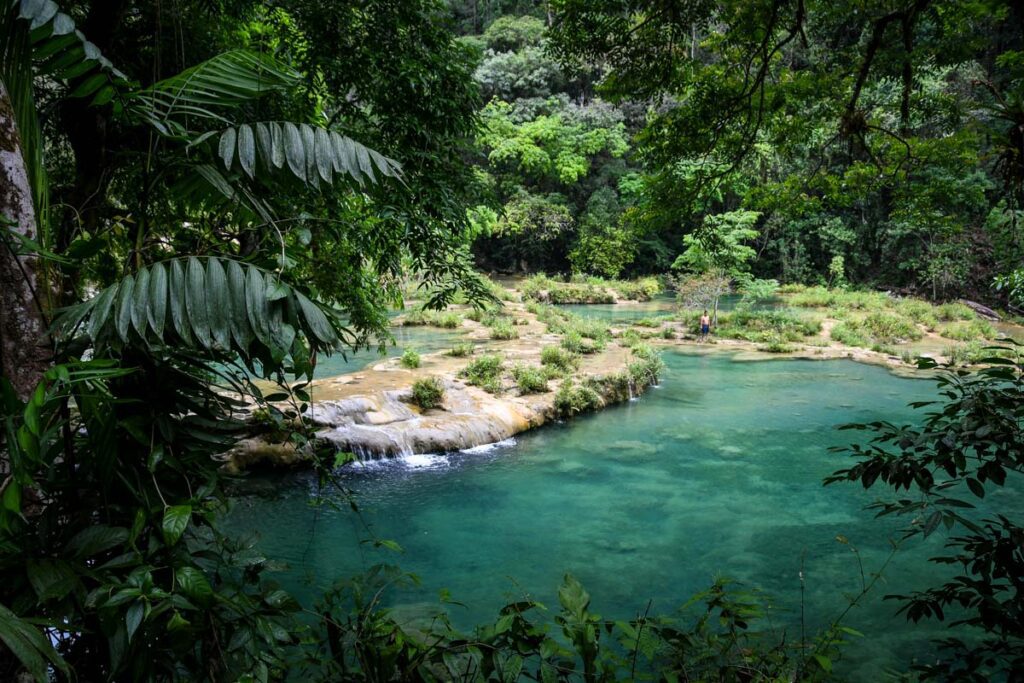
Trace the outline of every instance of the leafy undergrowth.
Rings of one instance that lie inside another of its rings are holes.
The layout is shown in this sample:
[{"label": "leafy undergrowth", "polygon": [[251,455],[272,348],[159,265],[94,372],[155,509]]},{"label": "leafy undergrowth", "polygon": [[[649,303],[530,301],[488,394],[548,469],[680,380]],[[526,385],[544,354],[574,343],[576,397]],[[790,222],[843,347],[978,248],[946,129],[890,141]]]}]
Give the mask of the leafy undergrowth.
[{"label": "leafy undergrowth", "polygon": [[[818,317],[795,311],[781,309],[779,310],[739,310],[719,313],[717,327],[713,330],[716,336],[765,344],[792,342],[800,342],[819,333],[821,329],[821,322]],[[683,316],[683,321],[687,330],[695,334],[699,331],[700,313],[693,312]]]},{"label": "leafy undergrowth", "polygon": [[542,274],[531,276],[519,286],[523,299],[556,304],[583,304],[614,303],[617,299],[639,301],[647,301],[661,291],[661,285],[657,278],[649,277],[633,281],[617,280],[608,280],[596,277],[576,278],[568,282],[554,279]]},{"label": "leafy undergrowth", "polygon": [[413,385],[411,391],[411,401],[422,409],[427,410],[441,406],[444,399],[445,391],[442,383],[436,376],[417,380]]},{"label": "leafy undergrowth", "polygon": [[[979,318],[973,310],[964,304],[954,302],[937,305],[919,299],[894,297],[882,292],[807,287],[788,285],[782,291],[788,304],[795,307],[822,309],[825,315],[840,320],[831,330],[831,339],[847,346],[866,348],[893,355],[898,353],[896,346],[921,339],[926,331],[954,341],[972,343],[995,338],[999,333],[990,323]],[[958,359],[976,355],[972,346],[951,346],[946,350],[953,352]]]}]

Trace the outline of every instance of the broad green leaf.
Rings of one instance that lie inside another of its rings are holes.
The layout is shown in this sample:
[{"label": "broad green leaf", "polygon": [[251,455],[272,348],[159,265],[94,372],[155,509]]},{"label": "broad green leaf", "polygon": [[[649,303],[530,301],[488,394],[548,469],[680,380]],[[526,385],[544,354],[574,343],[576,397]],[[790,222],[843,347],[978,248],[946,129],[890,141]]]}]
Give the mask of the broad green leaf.
[{"label": "broad green leaf", "polygon": [[131,311],[131,319],[132,325],[136,331],[143,339],[147,338],[148,315],[149,301],[148,303],[150,272],[148,268],[141,268],[136,275],[136,279],[133,291],[133,299]]},{"label": "broad green leaf", "polygon": [[105,289],[93,300],[87,329],[87,333],[90,339],[95,343],[104,326],[106,325],[114,305],[116,296],[118,289],[115,285]]},{"label": "broad green leaf", "polygon": [[213,590],[202,571],[193,567],[184,567],[176,570],[175,575],[175,582],[184,594],[190,599],[201,605],[209,604],[213,596]]},{"label": "broad green leaf", "polygon": [[53,599],[60,599],[68,595],[79,583],[78,578],[68,561],[48,559],[36,560],[29,559],[26,563],[26,573],[39,600],[43,602]]},{"label": "broad green leaf", "polygon": [[324,313],[319,307],[300,292],[295,291],[295,296],[299,303],[307,325],[312,334],[321,342],[325,344],[334,344],[337,340],[337,336]]},{"label": "broad green leaf", "polygon": [[235,128],[231,127],[224,130],[219,141],[219,155],[223,162],[226,169],[230,170],[232,163],[236,144],[237,132]]},{"label": "broad green leaf", "polygon": [[135,633],[142,622],[144,617],[145,609],[144,603],[140,600],[132,604],[127,611],[125,618],[125,622],[127,637],[130,643]]},{"label": "broad green leaf", "polygon": [[190,505],[175,505],[167,508],[164,512],[162,524],[162,531],[165,542],[169,545],[175,545],[178,541],[186,529],[191,518],[192,508]]},{"label": "broad green leaf", "polygon": [[228,295],[231,302],[230,306],[231,316],[231,332],[236,344],[243,352],[247,352],[253,338],[253,334],[247,311],[245,274],[241,266],[236,261],[231,260],[227,261],[227,283]]},{"label": "broad green leaf", "polygon": [[167,288],[167,273],[165,265],[161,263],[157,263],[150,266],[148,321],[151,328],[158,339],[162,339],[165,325],[168,293]]},{"label": "broad green leaf", "polygon": [[323,128],[316,128],[314,138],[316,166],[320,176],[325,182],[329,183],[332,181],[333,155],[333,148],[330,137],[327,130]]},{"label": "broad green leaf", "polygon": [[88,527],[77,534],[69,541],[66,547],[66,551],[75,557],[80,559],[89,558],[106,551],[120,544],[127,542],[128,538],[128,530],[121,527],[113,527],[101,525]]},{"label": "broad green leaf", "polygon": [[175,260],[170,263],[170,279],[169,300],[174,328],[179,337],[187,344],[193,342],[186,309],[186,281],[184,268],[180,260]]},{"label": "broad green leaf", "polygon": [[264,345],[271,346],[269,326],[267,321],[268,315],[268,303],[266,297],[266,287],[261,273],[256,268],[248,268],[246,287],[246,308],[251,330]]},{"label": "broad green leaf", "polygon": [[36,681],[42,683],[50,680],[49,668],[50,664],[67,678],[70,674],[67,664],[55,650],[47,637],[35,626],[20,618],[4,606],[0,604],[0,640]]},{"label": "broad green leaf", "polygon": [[274,154],[273,147],[273,136],[269,125],[265,123],[257,123],[255,129],[257,148],[259,156],[263,161],[266,168],[273,168],[273,158]]},{"label": "broad green leaf", "polygon": [[186,268],[186,279],[185,298],[188,317],[191,329],[200,345],[208,349],[212,347],[207,304],[207,294],[205,270],[198,258],[189,257]]},{"label": "broad green leaf", "polygon": [[294,124],[287,122],[283,124],[284,150],[286,159],[289,167],[295,176],[304,180],[306,179],[306,163],[302,137],[298,129]]},{"label": "broad green leaf", "polygon": [[240,164],[243,170],[250,178],[254,176],[256,154],[254,134],[250,126],[246,125],[241,125],[238,130],[238,156]]},{"label": "broad green leaf", "polygon": [[279,123],[273,123],[268,125],[271,133],[272,147],[272,153],[271,160],[274,168],[280,169],[283,168],[286,159],[285,150],[284,129]]},{"label": "broad green leaf", "polygon": [[119,286],[116,317],[116,327],[118,335],[124,343],[128,343],[128,335],[132,312],[134,276],[128,274],[121,282]]},{"label": "broad green leaf", "polygon": [[299,130],[301,136],[305,159],[305,178],[308,183],[315,188],[319,188],[319,174],[317,170],[315,147],[315,129],[307,125],[300,125]]},{"label": "broad green leaf", "polygon": [[219,260],[214,257],[207,260],[206,277],[208,318],[210,322],[211,333],[218,346],[224,349],[230,348],[232,319],[231,304],[225,272]]}]

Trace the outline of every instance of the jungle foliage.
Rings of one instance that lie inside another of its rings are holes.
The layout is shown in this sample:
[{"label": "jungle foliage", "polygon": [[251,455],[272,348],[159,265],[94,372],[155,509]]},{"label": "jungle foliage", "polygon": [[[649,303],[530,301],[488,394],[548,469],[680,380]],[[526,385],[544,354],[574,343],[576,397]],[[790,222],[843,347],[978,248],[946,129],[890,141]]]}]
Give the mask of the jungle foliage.
[{"label": "jungle foliage", "polygon": [[[751,267],[754,277],[807,284],[859,284],[906,288],[939,300],[968,295],[1020,305],[1020,265],[1024,258],[1021,223],[1024,192],[1024,39],[1020,4],[998,0],[841,3],[775,0],[680,3],[561,0],[549,3],[486,4],[512,14],[461,26],[479,53],[475,75],[486,100],[484,132],[479,136],[478,173],[496,195],[489,207],[475,208],[478,258],[489,268],[615,275],[664,272],[674,265],[687,272],[693,264],[681,258],[697,239],[709,252],[728,248],[714,227],[725,216],[757,214],[739,243],[759,255]],[[456,16],[479,15],[480,2],[451,2]]]}]

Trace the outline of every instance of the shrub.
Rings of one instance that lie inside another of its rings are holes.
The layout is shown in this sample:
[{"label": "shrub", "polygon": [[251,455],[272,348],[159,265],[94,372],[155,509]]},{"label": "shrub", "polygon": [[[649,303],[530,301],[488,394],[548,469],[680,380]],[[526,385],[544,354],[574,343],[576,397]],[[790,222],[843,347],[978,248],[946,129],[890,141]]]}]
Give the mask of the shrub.
[{"label": "shrub", "polygon": [[676,334],[673,328],[669,326],[661,327],[659,334],[663,339],[675,339],[677,335]]},{"label": "shrub", "polygon": [[970,341],[994,338],[997,334],[997,330],[987,321],[980,319],[975,319],[968,322],[955,322],[943,326],[940,332],[942,336],[959,341]]},{"label": "shrub", "polygon": [[496,282],[487,277],[483,277],[482,279],[489,293],[497,299],[503,301],[514,301],[518,298],[513,291],[509,290],[499,283]]},{"label": "shrub", "polygon": [[[801,341],[806,337],[814,335],[820,331],[821,323],[817,318],[784,310],[766,310],[762,311],[738,310],[727,314],[719,313],[719,325],[714,331],[718,336],[761,343],[770,343],[775,339],[791,342]],[[698,327],[699,315],[694,315],[687,322],[695,333]]]},{"label": "shrub", "polygon": [[565,380],[556,393],[553,404],[556,414],[561,417],[570,417],[577,414],[597,409],[601,404],[601,397],[591,387],[575,385],[571,380]]},{"label": "shrub", "polygon": [[577,368],[579,364],[579,358],[569,351],[555,346],[547,346],[542,349],[541,354],[541,365],[555,368],[562,372],[569,372]]},{"label": "shrub", "polygon": [[494,354],[479,357],[473,361],[460,372],[459,376],[465,378],[468,383],[482,388],[491,393],[497,393],[500,389],[500,378],[504,368],[501,356]]},{"label": "shrub", "polygon": [[428,324],[428,313],[421,309],[418,309],[407,312],[402,318],[402,326],[419,326]]},{"label": "shrub", "polygon": [[641,301],[648,301],[662,290],[661,282],[655,277],[647,277],[632,281],[611,281],[607,283],[618,295],[622,299]]},{"label": "shrub", "polygon": [[886,294],[879,292],[834,289],[818,286],[805,288],[792,294],[787,300],[790,305],[801,307],[832,308],[844,308],[856,310],[882,310],[892,301]]},{"label": "shrub", "polygon": [[939,320],[946,321],[974,320],[977,316],[973,310],[965,305],[958,303],[948,303],[940,305],[935,309]]},{"label": "shrub", "polygon": [[766,342],[758,347],[761,351],[769,353],[791,353],[796,349],[787,343],[779,336],[772,336],[766,340]]},{"label": "shrub", "polygon": [[407,326],[433,326],[451,329],[459,328],[462,320],[462,316],[455,312],[443,312],[420,309],[416,309],[405,314],[402,319],[402,325]]},{"label": "shrub", "polygon": [[437,377],[430,377],[415,381],[412,387],[412,402],[425,410],[439,407],[443,402],[445,391],[442,383]]},{"label": "shrub", "polygon": [[591,354],[602,350],[594,340],[581,336],[579,332],[571,331],[564,335],[561,344],[562,348],[572,353],[579,354]]},{"label": "shrub", "polygon": [[522,283],[520,289],[524,300],[543,301],[556,304],[581,304],[614,303],[617,297],[621,299],[641,301],[647,301],[662,290],[662,285],[656,277],[648,277],[633,281],[606,280],[598,277],[575,277],[569,282],[558,281],[542,274],[533,276]]},{"label": "shrub", "polygon": [[621,346],[630,348],[638,344],[642,343],[642,336],[637,330],[631,329],[627,329],[619,335],[618,342]]},{"label": "shrub", "polygon": [[938,324],[937,308],[925,301],[914,299],[901,299],[896,302],[895,307],[896,311],[900,314],[910,318],[915,322],[923,325],[930,330],[934,330]]},{"label": "shrub", "polygon": [[540,369],[526,366],[518,366],[513,369],[513,375],[520,393],[524,394],[543,393],[548,391],[547,378]]},{"label": "shrub", "polygon": [[491,327],[490,338],[494,340],[509,340],[516,339],[520,336],[518,330],[514,328],[506,318],[498,321]]},{"label": "shrub", "polygon": [[632,355],[634,359],[627,367],[628,375],[635,385],[644,386],[657,383],[658,379],[666,367],[659,354],[646,344],[640,344],[632,348]]},{"label": "shrub", "polygon": [[858,325],[852,321],[843,321],[831,329],[831,338],[835,341],[848,346],[857,347],[867,347],[871,344]]},{"label": "shrub", "polygon": [[475,307],[464,315],[468,319],[480,323],[487,317],[494,315],[485,308]]},{"label": "shrub", "polygon": [[446,352],[448,356],[459,357],[465,357],[471,355],[474,351],[474,346],[470,343],[458,343]]},{"label": "shrub", "polygon": [[419,353],[413,349],[406,349],[400,358],[400,364],[404,367],[410,369],[415,369],[420,367],[421,363],[421,357]]},{"label": "shrub", "polygon": [[883,312],[871,312],[863,321],[863,326],[876,343],[889,344],[907,340],[916,340],[922,338],[922,333],[912,321],[901,318],[894,314]]},{"label": "shrub", "polygon": [[457,329],[461,324],[462,320],[462,316],[454,312],[447,312],[437,316],[435,324],[436,326],[449,329]]}]

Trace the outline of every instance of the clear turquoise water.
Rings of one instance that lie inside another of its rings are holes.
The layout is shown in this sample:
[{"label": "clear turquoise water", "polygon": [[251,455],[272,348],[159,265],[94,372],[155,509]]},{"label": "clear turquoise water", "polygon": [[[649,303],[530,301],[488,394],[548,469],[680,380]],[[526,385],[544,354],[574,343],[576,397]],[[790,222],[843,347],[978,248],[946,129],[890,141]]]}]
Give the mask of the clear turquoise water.
[{"label": "clear turquoise water", "polygon": [[[662,384],[637,401],[521,435],[513,445],[484,452],[421,457],[346,472],[342,477],[357,495],[369,533],[351,513],[308,507],[312,481],[305,475],[252,482],[273,493],[239,498],[230,522],[238,529],[258,530],[264,550],[294,568],[284,582],[308,601],[318,588],[384,560],[421,576],[422,587],[392,596],[393,604],[430,603],[444,587],[468,607],[451,609],[454,621],[464,627],[494,618],[499,606],[526,593],[552,606],[562,574],[572,571],[592,593],[594,610],[607,617],[632,617],[652,599],[654,612],[670,613],[719,574],[732,577],[773,596],[772,623],[795,634],[800,600],[799,570],[804,559],[807,623],[812,630],[837,614],[861,584],[854,554],[834,539],[841,533],[860,549],[868,573],[882,565],[898,522],[876,520],[861,508],[873,498],[854,485],[821,486],[822,478],[845,463],[826,449],[852,437],[833,428],[839,423],[877,419],[904,420],[914,416],[905,404],[934,396],[933,383],[896,378],[880,368],[843,361],[734,362],[727,356],[666,353],[668,372]],[[852,612],[846,623],[870,635],[847,651],[846,672],[857,680],[877,680],[886,668],[904,668],[912,657],[928,654],[927,639],[945,633],[932,627],[909,627],[881,597],[934,578],[936,569],[923,561],[941,546],[940,534],[902,549],[871,598]],[[399,556],[358,542],[370,536],[398,541],[405,551]]]},{"label": "clear turquoise water", "polygon": [[[677,307],[674,295],[670,293],[662,293],[646,302],[609,304],[572,304],[562,305],[558,307],[583,317],[603,320],[612,325],[626,325],[645,318],[658,318],[671,316],[677,313]],[[719,311],[729,311],[735,309],[742,297],[738,295],[726,295],[719,300]],[[755,304],[756,309],[777,307],[779,303],[776,299]]]},{"label": "clear turquoise water", "polygon": [[413,349],[421,353],[428,353],[448,349],[460,340],[462,335],[460,331],[417,326],[412,327],[395,327],[390,330],[395,340],[395,344],[389,344],[383,354],[375,347],[368,349],[363,349],[343,355],[338,353],[319,359],[316,372],[316,377],[330,377],[359,371],[382,359],[401,356],[406,349]]}]

